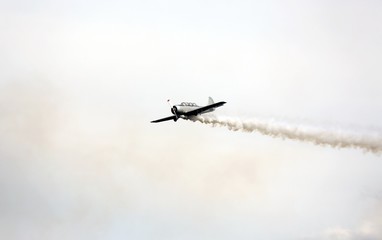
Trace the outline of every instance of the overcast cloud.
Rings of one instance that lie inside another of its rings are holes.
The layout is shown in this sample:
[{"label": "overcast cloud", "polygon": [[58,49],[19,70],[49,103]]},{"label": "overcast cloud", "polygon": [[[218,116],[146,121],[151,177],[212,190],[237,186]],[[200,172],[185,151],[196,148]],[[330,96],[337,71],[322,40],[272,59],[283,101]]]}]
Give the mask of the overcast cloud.
[{"label": "overcast cloud", "polygon": [[382,239],[382,156],[355,149],[334,149],[291,140],[276,139],[256,133],[233,132],[223,128],[211,128],[200,123],[180,120],[176,123],[149,124],[150,121],[171,114],[166,101],[170,97],[174,103],[189,101],[204,105],[209,97],[228,103],[215,114],[239,118],[270,118],[345,128],[379,134],[382,130],[382,72],[380,66],[382,59],[382,3],[377,1],[63,1],[0,1],[0,239],[310,239],[314,240],[355,239]]}]

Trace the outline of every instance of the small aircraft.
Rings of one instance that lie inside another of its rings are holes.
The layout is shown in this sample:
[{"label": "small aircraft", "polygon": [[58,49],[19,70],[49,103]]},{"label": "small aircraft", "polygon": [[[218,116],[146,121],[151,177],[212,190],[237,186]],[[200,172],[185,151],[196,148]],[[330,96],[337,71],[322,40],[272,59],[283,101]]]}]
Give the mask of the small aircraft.
[{"label": "small aircraft", "polygon": [[188,119],[194,116],[214,111],[215,109],[216,108],[221,106],[225,104],[227,102],[223,102],[225,101],[215,103],[211,97],[209,97],[208,105],[204,106],[199,106],[194,103],[186,102],[182,102],[181,104],[177,105],[171,105],[170,100],[166,100],[170,105],[173,116],[166,117],[158,120],[151,121],[151,123],[156,123],[170,120],[174,120],[176,122],[179,118]]}]

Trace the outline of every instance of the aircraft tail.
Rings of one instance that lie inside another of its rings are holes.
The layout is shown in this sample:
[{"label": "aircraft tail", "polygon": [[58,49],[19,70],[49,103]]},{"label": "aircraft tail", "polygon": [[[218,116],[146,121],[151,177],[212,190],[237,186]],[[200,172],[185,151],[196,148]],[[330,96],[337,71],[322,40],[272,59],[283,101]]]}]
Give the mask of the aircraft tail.
[{"label": "aircraft tail", "polygon": [[208,105],[214,104],[214,101],[210,96],[208,100]]}]

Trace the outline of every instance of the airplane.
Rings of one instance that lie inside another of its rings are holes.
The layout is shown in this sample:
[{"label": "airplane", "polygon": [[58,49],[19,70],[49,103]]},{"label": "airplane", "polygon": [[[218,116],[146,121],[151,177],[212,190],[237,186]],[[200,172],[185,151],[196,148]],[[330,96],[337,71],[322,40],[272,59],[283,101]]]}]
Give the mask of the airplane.
[{"label": "airplane", "polygon": [[194,116],[214,111],[216,108],[221,106],[225,104],[227,102],[223,102],[225,101],[215,103],[211,97],[209,97],[208,104],[209,105],[203,106],[199,106],[194,103],[186,102],[182,102],[181,104],[177,105],[171,105],[170,100],[166,100],[170,105],[172,114],[174,115],[156,120],[151,121],[151,123],[156,123],[166,121],[173,120],[176,122],[179,118],[188,119],[192,118]]}]

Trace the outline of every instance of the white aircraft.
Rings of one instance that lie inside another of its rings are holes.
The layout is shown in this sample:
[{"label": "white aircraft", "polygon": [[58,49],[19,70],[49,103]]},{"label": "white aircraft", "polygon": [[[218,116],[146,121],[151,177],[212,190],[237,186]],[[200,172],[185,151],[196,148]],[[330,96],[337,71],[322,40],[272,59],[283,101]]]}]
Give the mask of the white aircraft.
[{"label": "white aircraft", "polygon": [[215,110],[215,108],[219,107],[225,104],[227,102],[220,102],[214,103],[213,98],[209,97],[208,105],[204,106],[199,106],[194,103],[184,102],[178,105],[171,105],[170,100],[167,100],[170,105],[171,109],[171,112],[175,115],[164,118],[152,121],[150,122],[152,123],[156,123],[170,120],[174,120],[176,122],[179,118],[188,119],[193,116],[195,116],[209,112],[211,112]]}]

